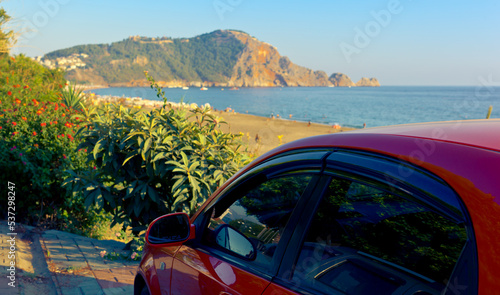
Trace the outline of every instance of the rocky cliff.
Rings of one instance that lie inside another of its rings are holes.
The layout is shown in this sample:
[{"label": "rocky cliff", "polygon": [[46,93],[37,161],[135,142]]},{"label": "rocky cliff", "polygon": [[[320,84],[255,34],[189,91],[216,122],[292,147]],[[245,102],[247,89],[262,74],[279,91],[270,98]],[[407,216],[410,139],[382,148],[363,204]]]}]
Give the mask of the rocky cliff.
[{"label": "rocky cliff", "polygon": [[63,67],[67,72],[67,78],[78,83],[117,86],[149,86],[142,72],[147,71],[163,86],[199,86],[247,87],[302,86],[379,86],[377,80],[364,78],[355,85],[346,74],[336,73],[329,77],[325,72],[312,70],[295,64],[287,57],[281,55],[274,46],[260,41],[244,32],[232,30],[220,30],[187,39],[153,38],[135,36],[121,41],[109,44],[89,45],[82,45],[49,53],[39,61],[50,67]]},{"label": "rocky cliff", "polygon": [[329,78],[329,80],[334,86],[339,87],[349,87],[356,86],[352,81],[349,76],[346,75],[341,73],[333,73]]},{"label": "rocky cliff", "polygon": [[276,48],[269,44],[261,42],[245,33],[232,31],[230,32],[245,45],[234,68],[233,74],[228,82],[229,86],[259,87],[280,86],[330,86],[327,74],[322,71],[314,71],[294,64],[286,57],[280,55]]},{"label": "rocky cliff", "polygon": [[361,87],[379,87],[380,85],[379,81],[375,78],[361,78],[356,84],[356,86]]}]

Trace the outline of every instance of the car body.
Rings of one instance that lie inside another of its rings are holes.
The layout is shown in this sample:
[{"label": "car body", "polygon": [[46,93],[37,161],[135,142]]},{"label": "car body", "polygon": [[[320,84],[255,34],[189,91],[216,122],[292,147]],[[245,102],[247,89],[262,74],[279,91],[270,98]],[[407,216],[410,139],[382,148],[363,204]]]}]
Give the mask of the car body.
[{"label": "car body", "polygon": [[413,124],[366,129],[307,138],[283,145],[259,158],[241,170],[216,191],[192,217],[179,212],[161,217],[151,223],[146,234],[146,244],[135,282],[136,294],[200,294],[494,294],[500,290],[500,165],[500,120],[471,120],[462,121]]}]

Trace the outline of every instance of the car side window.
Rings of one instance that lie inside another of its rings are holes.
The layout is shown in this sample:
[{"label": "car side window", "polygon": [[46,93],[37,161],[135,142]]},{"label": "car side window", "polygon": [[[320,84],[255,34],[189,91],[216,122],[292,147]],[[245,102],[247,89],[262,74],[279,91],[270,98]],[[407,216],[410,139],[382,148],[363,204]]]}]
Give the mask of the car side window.
[{"label": "car side window", "polygon": [[257,269],[265,272],[270,269],[273,257],[290,217],[299,199],[312,179],[311,175],[298,174],[279,177],[267,180],[253,187],[229,196],[215,205],[208,228],[203,237],[203,243],[216,249],[221,250],[235,257],[245,259],[248,264]]},{"label": "car side window", "polygon": [[315,213],[301,248],[298,260],[295,265],[292,278],[295,284],[321,293],[338,294],[441,294],[447,283],[466,243],[467,237],[466,230],[463,224],[427,207],[402,191],[388,190],[383,185],[369,184],[338,178],[333,178]]}]

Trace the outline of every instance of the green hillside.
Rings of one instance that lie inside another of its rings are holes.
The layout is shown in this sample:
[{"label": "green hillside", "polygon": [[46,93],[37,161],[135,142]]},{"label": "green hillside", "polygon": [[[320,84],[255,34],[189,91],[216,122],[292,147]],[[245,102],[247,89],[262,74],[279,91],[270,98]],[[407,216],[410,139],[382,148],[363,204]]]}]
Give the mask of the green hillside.
[{"label": "green hillside", "polygon": [[[174,80],[224,82],[230,77],[240,54],[245,46],[229,32],[221,30],[191,38],[184,39],[133,37],[109,44],[87,45],[81,45],[48,53],[44,58],[54,60],[58,58],[71,56],[73,54],[86,54],[90,56],[84,60],[86,70],[92,69],[94,74],[103,77],[106,82],[113,83],[144,79],[143,72],[147,69],[156,79],[165,81]],[[67,73],[71,77],[73,70]]]}]

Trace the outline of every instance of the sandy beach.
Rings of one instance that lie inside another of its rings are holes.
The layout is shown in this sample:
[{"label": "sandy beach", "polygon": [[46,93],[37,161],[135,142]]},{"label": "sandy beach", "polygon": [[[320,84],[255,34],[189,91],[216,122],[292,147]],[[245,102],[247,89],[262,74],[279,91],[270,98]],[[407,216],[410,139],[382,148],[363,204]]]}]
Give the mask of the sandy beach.
[{"label": "sandy beach", "polygon": [[[311,136],[354,130],[354,128],[348,128],[337,126],[330,126],[319,124],[303,122],[299,122],[291,120],[281,119],[274,119],[245,114],[218,111],[217,115],[225,120],[229,124],[222,124],[221,129],[226,132],[237,133],[244,133],[243,141],[248,144],[249,151],[257,155],[260,155],[280,145],[280,136],[282,145],[283,144],[299,139]],[[258,135],[258,140],[255,139]]]}]

